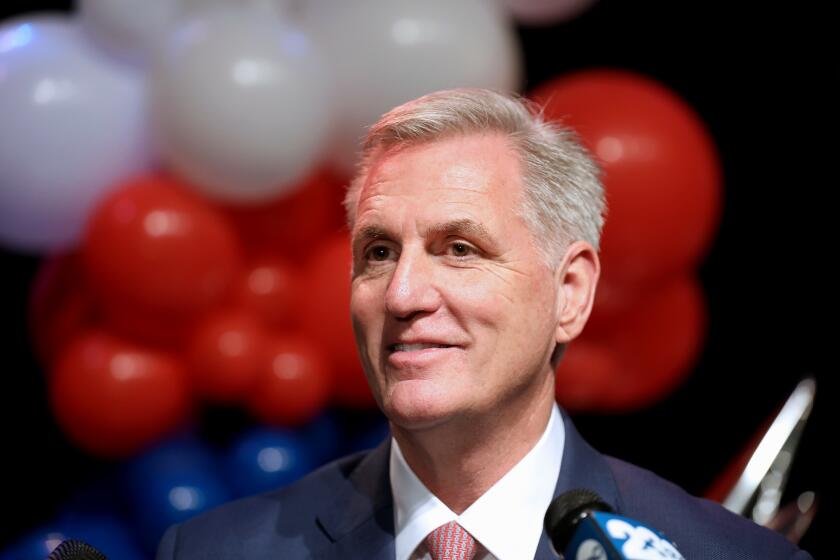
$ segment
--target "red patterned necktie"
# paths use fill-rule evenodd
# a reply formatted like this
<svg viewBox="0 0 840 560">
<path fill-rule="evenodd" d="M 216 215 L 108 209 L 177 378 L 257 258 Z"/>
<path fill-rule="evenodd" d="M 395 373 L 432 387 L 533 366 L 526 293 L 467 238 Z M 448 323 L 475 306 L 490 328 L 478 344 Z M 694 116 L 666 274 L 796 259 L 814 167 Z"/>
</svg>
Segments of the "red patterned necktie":
<svg viewBox="0 0 840 560">
<path fill-rule="evenodd" d="M 472 560 L 477 553 L 477 544 L 474 538 L 454 520 L 442 525 L 430 533 L 426 538 L 426 543 L 431 556 L 432 560 Z"/>
</svg>

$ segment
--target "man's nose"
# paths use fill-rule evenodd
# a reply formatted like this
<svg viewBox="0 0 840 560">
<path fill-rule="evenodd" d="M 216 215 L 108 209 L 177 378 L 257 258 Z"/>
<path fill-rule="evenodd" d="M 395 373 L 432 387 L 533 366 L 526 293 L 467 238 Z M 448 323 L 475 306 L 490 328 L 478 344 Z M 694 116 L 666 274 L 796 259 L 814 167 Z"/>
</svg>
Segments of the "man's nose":
<svg viewBox="0 0 840 560">
<path fill-rule="evenodd" d="M 440 304 L 440 295 L 434 283 L 434 264 L 430 256 L 419 249 L 404 249 L 401 253 L 385 295 L 385 306 L 388 313 L 397 318 L 408 319 L 418 313 L 427 312 L 434 312 Z"/>
</svg>

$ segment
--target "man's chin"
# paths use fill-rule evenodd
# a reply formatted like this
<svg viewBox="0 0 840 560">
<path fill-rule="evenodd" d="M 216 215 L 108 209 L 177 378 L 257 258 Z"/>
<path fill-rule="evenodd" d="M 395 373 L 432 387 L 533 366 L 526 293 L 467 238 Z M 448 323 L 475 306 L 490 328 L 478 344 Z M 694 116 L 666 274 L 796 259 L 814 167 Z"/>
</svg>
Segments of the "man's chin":
<svg viewBox="0 0 840 560">
<path fill-rule="evenodd" d="M 394 425 L 406 430 L 419 430 L 431 428 L 444 422 L 453 415 L 452 402 L 452 394 L 447 391 L 441 391 L 429 383 L 414 383 L 399 383 L 382 402 L 383 412 Z"/>
</svg>

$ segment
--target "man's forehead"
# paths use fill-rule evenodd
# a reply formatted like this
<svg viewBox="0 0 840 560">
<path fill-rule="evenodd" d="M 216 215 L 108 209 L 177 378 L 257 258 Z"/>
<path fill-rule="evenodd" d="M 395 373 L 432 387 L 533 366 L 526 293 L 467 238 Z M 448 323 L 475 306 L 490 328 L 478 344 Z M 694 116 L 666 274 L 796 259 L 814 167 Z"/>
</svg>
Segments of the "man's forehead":
<svg viewBox="0 0 840 560">
<path fill-rule="evenodd" d="M 388 155 L 379 160 L 377 165 L 372 169 L 365 187 L 371 187 L 374 191 L 384 183 L 404 178 L 406 171 L 411 172 L 417 169 L 422 171 L 425 178 L 430 179 L 429 186 L 440 186 L 476 190 L 486 187 L 487 172 L 489 160 L 478 160 L 473 157 L 453 158 L 442 163 L 434 155 L 440 149 L 420 154 L 407 151 Z"/>
<path fill-rule="evenodd" d="M 422 178 L 425 188 L 445 187 L 472 190 L 487 190 L 492 184 L 502 179 L 505 184 L 519 179 L 519 158 L 503 134 L 488 134 L 470 134 L 458 136 L 449 136 L 427 142 L 393 146 L 383 151 L 374 158 L 360 193 L 360 199 L 384 192 L 383 185 L 409 178 Z"/>
</svg>

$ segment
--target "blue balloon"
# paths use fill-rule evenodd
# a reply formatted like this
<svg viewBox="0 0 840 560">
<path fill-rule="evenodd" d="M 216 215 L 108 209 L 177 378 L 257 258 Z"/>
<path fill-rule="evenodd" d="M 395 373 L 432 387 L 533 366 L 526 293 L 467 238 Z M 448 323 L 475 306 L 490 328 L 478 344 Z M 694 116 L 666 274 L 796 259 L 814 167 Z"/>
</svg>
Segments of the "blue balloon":
<svg viewBox="0 0 840 560">
<path fill-rule="evenodd" d="M 50 552 L 63 541 L 71 539 L 82 541 L 98 549 L 110 559 L 131 560 L 143 560 L 145 556 L 125 526 L 114 518 L 81 516 L 71 520 L 67 519 L 53 523 L 33 531 L 22 538 L 5 551 L 2 558 L 21 560 L 44 560 Z"/>
<path fill-rule="evenodd" d="M 126 492 L 136 529 L 147 549 L 151 551 L 155 549 L 160 538 L 168 526 L 181 522 L 230 500 L 232 496 L 222 477 L 218 462 L 211 451 L 199 441 L 189 438 L 180 438 L 165 443 L 136 459 L 127 469 L 125 478 Z"/>
<path fill-rule="evenodd" d="M 238 495 L 242 496 L 264 492 L 286 485 L 298 479 L 310 471 L 314 465 L 312 451 L 308 449 L 301 437 L 293 432 L 277 428 L 257 428 L 245 433 L 231 446 L 227 457 L 228 479 Z"/>
<path fill-rule="evenodd" d="M 340 422 L 335 413 L 328 411 L 321 414 L 300 429 L 298 433 L 310 452 L 315 465 L 319 466 L 340 456 L 342 451 L 342 434 Z"/>
</svg>

